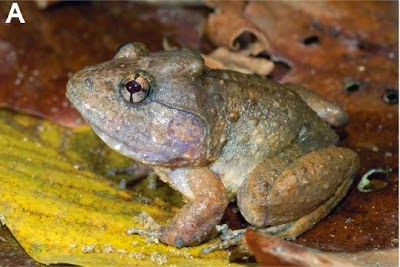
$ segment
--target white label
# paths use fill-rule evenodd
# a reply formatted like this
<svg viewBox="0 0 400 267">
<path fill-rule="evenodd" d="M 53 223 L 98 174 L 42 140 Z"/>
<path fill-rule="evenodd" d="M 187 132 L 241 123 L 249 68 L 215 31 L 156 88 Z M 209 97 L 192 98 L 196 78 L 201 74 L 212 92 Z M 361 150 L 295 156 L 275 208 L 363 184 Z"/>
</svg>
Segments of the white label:
<svg viewBox="0 0 400 267">
<path fill-rule="evenodd" d="M 18 18 L 20 23 L 25 23 L 25 21 L 19 7 L 18 3 L 13 3 L 11 7 L 7 18 L 5 23 L 9 24 L 13 18 Z"/>
</svg>

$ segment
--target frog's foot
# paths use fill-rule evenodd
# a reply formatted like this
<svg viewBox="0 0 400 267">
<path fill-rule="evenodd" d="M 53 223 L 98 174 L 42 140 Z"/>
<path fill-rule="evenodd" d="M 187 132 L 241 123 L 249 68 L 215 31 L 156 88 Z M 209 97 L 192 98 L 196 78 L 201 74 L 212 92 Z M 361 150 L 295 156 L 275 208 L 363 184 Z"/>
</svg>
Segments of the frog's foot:
<svg viewBox="0 0 400 267">
<path fill-rule="evenodd" d="M 350 149 L 331 147 L 309 153 L 297 159 L 287 165 L 279 158 L 268 159 L 263 163 L 265 168 L 257 170 L 249 176 L 247 180 L 243 182 L 238 192 L 237 200 L 241 213 L 248 222 L 260 229 L 266 226 L 274 226 L 263 231 L 287 239 L 293 239 L 311 228 L 331 211 L 345 195 L 353 181 L 353 177 L 359 166 L 359 160 L 357 154 Z"/>
<path fill-rule="evenodd" d="M 158 224 L 152 217 L 145 212 L 142 212 L 137 218 L 138 222 L 143 225 L 143 228 L 131 228 L 127 229 L 126 233 L 129 235 L 139 235 L 144 238 L 146 239 L 146 243 L 158 243 L 158 240 L 161 240 L 162 238 L 163 227 Z"/>
<path fill-rule="evenodd" d="M 218 225 L 217 224 L 216 229 L 220 234 L 219 238 L 223 241 L 221 241 L 201 249 L 200 253 L 203 254 L 208 254 L 216 250 L 223 250 L 228 248 L 234 246 L 238 245 L 242 239 L 245 233 L 246 229 L 232 230 L 230 230 L 226 224 L 222 224 L 224 225 Z"/>
<path fill-rule="evenodd" d="M 244 235 L 244 231 L 242 234 L 234 238 L 229 240 L 225 240 L 221 242 L 216 243 L 201 249 L 200 253 L 203 254 L 208 254 L 214 251 L 219 250 L 224 250 L 229 248 L 233 246 L 237 246 L 240 242 L 242 239 Z"/>
<path fill-rule="evenodd" d="M 293 226 L 293 222 L 289 222 L 291 223 L 280 224 L 282 225 L 273 226 L 266 228 L 262 229 L 258 229 L 258 231 L 266 234 L 273 235 L 278 235 L 278 237 L 280 233 L 283 233 L 289 229 Z"/>
</svg>

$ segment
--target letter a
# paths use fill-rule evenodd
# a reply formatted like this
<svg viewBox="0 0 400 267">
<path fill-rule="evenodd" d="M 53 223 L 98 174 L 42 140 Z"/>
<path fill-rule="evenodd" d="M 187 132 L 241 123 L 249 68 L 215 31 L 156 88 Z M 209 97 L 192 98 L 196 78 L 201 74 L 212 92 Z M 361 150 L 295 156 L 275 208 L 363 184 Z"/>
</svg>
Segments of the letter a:
<svg viewBox="0 0 400 267">
<path fill-rule="evenodd" d="M 7 18 L 5 23 L 9 24 L 10 23 L 12 18 L 18 18 L 20 22 L 21 23 L 25 23 L 25 21 L 19 8 L 19 7 L 18 3 L 13 3 L 10 9 L 10 11 Z"/>
</svg>

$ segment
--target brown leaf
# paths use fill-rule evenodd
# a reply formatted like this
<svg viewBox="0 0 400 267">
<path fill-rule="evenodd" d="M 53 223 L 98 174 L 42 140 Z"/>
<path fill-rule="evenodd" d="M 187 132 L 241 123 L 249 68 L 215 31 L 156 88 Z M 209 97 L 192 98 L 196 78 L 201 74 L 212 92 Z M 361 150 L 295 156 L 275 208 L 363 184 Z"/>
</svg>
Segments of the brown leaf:
<svg viewBox="0 0 400 267">
<path fill-rule="evenodd" d="M 398 107 L 384 103 L 382 97 L 386 88 L 397 88 L 397 77 L 398 73 L 397 60 L 398 56 L 397 45 L 397 4 L 393 2 L 332 2 L 327 1 L 310 4 L 298 1 L 282 2 L 262 2 L 256 1 L 248 3 L 243 15 L 250 21 L 255 24 L 267 35 L 272 48 L 271 53 L 275 56 L 283 58 L 289 61 L 292 68 L 282 81 L 297 82 L 315 90 L 333 100 L 340 102 L 349 113 L 367 109 L 385 112 L 394 112 Z M 350 81 L 358 81 L 362 84 L 357 91 L 345 93 L 344 88 Z"/>
<path fill-rule="evenodd" d="M 303 266 L 307 265 L 322 266 L 332 266 L 334 265 L 332 261 L 321 256 L 311 252 L 308 248 L 285 241 L 277 237 L 274 237 L 262 234 L 250 229 L 246 230 L 246 241 L 256 257 L 258 262 L 265 266 Z"/>
<path fill-rule="evenodd" d="M 214 69 L 228 69 L 241 72 L 243 73 L 252 74 L 266 75 L 270 74 L 274 66 L 273 62 L 268 60 L 264 58 L 250 57 L 244 54 L 232 52 L 224 47 L 219 47 L 211 53 L 207 55 L 202 55 L 204 59 L 207 66 Z"/>
<path fill-rule="evenodd" d="M 248 55 L 257 55 L 262 52 L 269 51 L 270 46 L 264 33 L 253 23 L 242 16 L 245 5 L 244 1 L 237 1 L 233 2 L 225 1 L 208 1 L 208 5 L 216 9 L 215 13 L 210 15 L 204 28 L 204 32 L 213 43 L 218 46 L 224 46 L 234 51 L 242 50 Z"/>
<path fill-rule="evenodd" d="M 377 265 L 393 266 L 398 264 L 398 249 L 395 249 L 377 252 L 376 251 L 356 253 L 327 253 L 305 247 L 291 242 L 285 241 L 277 237 L 267 235 L 248 229 L 246 232 L 246 240 L 248 245 L 253 252 L 258 262 L 265 266 L 354 266 Z"/>
</svg>

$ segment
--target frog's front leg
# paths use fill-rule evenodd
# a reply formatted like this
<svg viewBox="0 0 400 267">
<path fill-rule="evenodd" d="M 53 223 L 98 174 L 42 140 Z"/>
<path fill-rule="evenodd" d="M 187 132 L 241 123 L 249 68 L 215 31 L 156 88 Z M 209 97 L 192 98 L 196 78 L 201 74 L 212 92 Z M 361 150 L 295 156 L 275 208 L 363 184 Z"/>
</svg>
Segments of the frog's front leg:
<svg viewBox="0 0 400 267">
<path fill-rule="evenodd" d="M 329 213 L 334 206 L 344 197 L 350 186 L 354 176 L 359 166 L 359 159 L 357 154 L 350 149 L 333 147 L 318 150 L 305 155 L 293 161 L 278 157 L 267 159 L 262 165 L 255 169 L 241 186 L 238 192 L 237 201 L 242 214 L 248 222 L 258 227 L 275 226 L 266 230 L 270 233 L 277 234 L 288 239 L 292 239 L 311 228 L 316 223 Z"/>
<path fill-rule="evenodd" d="M 164 228 L 160 228 L 160 240 L 169 245 L 179 247 L 198 244 L 206 239 L 215 232 L 215 226 L 219 223 L 228 204 L 228 200 L 223 183 L 218 176 L 207 168 L 199 168 L 189 169 L 182 171 L 170 171 L 168 180 L 174 188 L 182 192 L 185 196 L 190 198 L 188 203 L 180 209 L 169 224 Z M 174 183 L 181 181 L 179 185 Z M 181 177 L 176 177 L 178 175 Z"/>
</svg>

